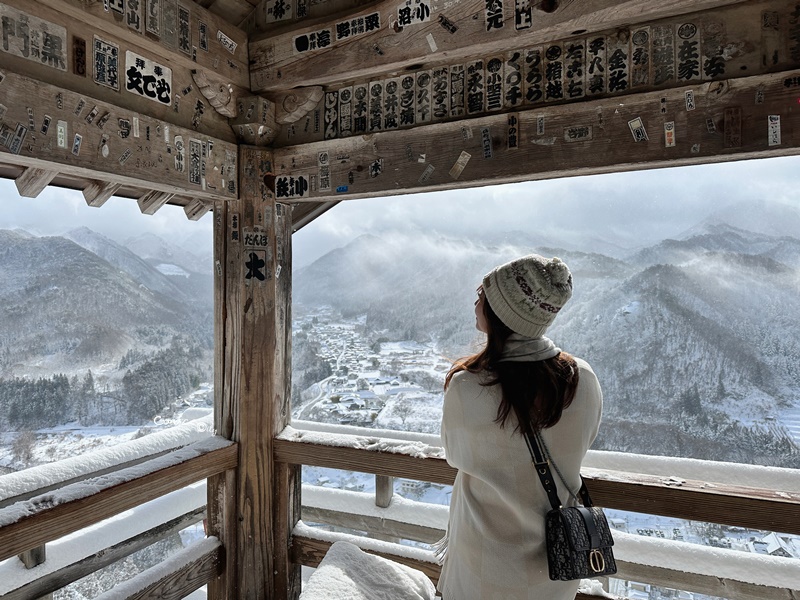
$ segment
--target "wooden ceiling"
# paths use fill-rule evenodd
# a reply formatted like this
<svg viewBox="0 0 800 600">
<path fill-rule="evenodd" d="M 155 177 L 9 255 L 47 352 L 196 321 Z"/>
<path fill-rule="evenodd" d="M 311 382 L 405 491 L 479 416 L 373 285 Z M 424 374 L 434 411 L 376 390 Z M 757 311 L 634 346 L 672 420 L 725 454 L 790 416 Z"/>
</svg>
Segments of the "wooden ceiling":
<svg viewBox="0 0 800 600">
<path fill-rule="evenodd" d="M 100 206 L 110 194 L 136 197 L 147 213 L 168 202 L 191 207 L 186 214 L 195 219 L 219 201 L 239 196 L 242 147 L 259 146 L 264 195 L 294 206 L 293 219 L 298 228 L 343 200 L 605 172 L 796 154 L 800 137 L 797 120 L 800 79 L 800 3 L 787 0 L 539 0 L 379 0 L 206 0 L 127 3 L 123 0 L 3 0 L 0 7 L 5 17 L 57 38 L 65 50 L 61 62 L 27 55 L 24 29 L 13 30 L 9 48 L 0 48 L 0 122 L 0 174 L 15 177 L 22 193 L 33 194 L 50 183 L 83 189 L 90 204 Z M 145 82 L 157 69 L 170 71 L 171 91 L 159 96 Z M 107 57 L 116 70 L 103 71 Z"/>
</svg>

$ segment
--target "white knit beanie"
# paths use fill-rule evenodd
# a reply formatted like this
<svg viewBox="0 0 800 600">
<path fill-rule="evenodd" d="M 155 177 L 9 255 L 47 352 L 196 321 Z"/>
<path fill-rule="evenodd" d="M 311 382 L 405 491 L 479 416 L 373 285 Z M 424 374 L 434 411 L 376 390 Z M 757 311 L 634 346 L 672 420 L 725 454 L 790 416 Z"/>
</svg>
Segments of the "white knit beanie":
<svg viewBox="0 0 800 600">
<path fill-rule="evenodd" d="M 542 336 L 553 321 L 560 310 L 572 295 L 572 277 L 567 265 L 558 258 L 547 259 L 539 255 L 533 254 L 519 258 L 495 268 L 483 278 L 483 289 L 487 300 L 491 308 L 501 321 L 513 331 L 528 337 L 537 338 Z"/>
</svg>

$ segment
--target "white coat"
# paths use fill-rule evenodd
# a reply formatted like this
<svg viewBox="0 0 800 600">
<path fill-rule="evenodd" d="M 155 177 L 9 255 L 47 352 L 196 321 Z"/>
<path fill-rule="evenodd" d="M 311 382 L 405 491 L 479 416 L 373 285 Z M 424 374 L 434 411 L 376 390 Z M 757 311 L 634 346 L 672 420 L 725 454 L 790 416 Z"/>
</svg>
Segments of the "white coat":
<svg viewBox="0 0 800 600">
<path fill-rule="evenodd" d="M 483 375 L 463 371 L 453 377 L 445 394 L 441 436 L 448 463 L 458 470 L 451 497 L 447 549 L 438 587 L 445 600 L 573 600 L 577 591 L 579 581 L 562 582 L 549 580 L 544 535 L 544 518 L 550 507 L 546 494 L 533 467 L 530 454 L 523 437 L 514 431 L 516 420 L 512 413 L 504 429 L 495 422 L 500 399 L 500 386 L 482 386 Z M 579 369 L 579 381 L 575 397 L 556 425 L 543 431 L 542 436 L 552 456 L 574 493 L 580 489 L 580 464 L 597 434 L 602 410 L 602 394 L 595 374 L 585 361 L 576 358 Z M 565 506 L 575 503 L 554 472 L 560 499 Z"/>
</svg>

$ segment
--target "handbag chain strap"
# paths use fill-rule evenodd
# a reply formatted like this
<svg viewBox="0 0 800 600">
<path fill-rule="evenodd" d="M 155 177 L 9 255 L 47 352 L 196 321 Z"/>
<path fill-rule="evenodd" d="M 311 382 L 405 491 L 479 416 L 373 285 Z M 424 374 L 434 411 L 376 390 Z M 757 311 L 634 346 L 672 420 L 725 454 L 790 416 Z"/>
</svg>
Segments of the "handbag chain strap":
<svg viewBox="0 0 800 600">
<path fill-rule="evenodd" d="M 581 475 L 580 499 L 572 492 L 550 454 L 549 450 L 538 432 L 532 435 L 528 433 L 525 434 L 525 439 L 533 461 L 535 469 L 544 488 L 553 509 L 557 509 L 562 507 L 550 469 L 551 463 L 565 488 L 576 501 L 582 501 L 584 507 L 592 507 L 592 502 L 585 481 Z"/>
</svg>

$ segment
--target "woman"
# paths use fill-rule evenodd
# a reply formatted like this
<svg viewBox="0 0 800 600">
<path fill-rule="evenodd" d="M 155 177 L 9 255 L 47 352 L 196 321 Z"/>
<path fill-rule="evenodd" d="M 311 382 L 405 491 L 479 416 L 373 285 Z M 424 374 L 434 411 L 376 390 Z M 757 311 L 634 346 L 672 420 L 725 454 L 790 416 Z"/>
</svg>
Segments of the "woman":
<svg viewBox="0 0 800 600">
<path fill-rule="evenodd" d="M 549 580 L 544 535 L 544 519 L 551 505 L 533 467 L 523 433 L 539 431 L 569 489 L 555 476 L 560 500 L 565 506 L 577 504 L 582 459 L 598 433 L 603 397 L 595 375 L 588 364 L 561 351 L 543 334 L 572 294 L 572 275 L 561 259 L 529 255 L 497 267 L 484 277 L 475 305 L 476 327 L 487 335 L 485 349 L 455 364 L 446 377 L 441 435 L 448 463 L 458 469 L 451 499 L 448 533 L 440 548 L 443 564 L 439 587 L 445 600 L 573 600 L 580 582 Z"/>
</svg>

